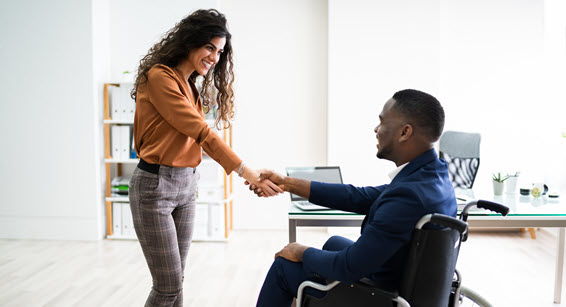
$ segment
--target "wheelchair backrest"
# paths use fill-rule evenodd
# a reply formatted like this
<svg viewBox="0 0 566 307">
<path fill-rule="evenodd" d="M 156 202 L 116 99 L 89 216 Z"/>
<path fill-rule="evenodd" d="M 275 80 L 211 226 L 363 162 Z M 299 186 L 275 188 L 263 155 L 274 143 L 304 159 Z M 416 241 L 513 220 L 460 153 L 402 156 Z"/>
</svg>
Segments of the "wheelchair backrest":
<svg viewBox="0 0 566 307">
<path fill-rule="evenodd" d="M 459 231 L 449 228 L 441 229 L 415 229 L 412 237 L 411 244 L 399 292 L 412 306 L 424 306 L 428 307 L 439 306 L 448 306 L 449 297 L 461 241 L 461 235 Z"/>
</svg>

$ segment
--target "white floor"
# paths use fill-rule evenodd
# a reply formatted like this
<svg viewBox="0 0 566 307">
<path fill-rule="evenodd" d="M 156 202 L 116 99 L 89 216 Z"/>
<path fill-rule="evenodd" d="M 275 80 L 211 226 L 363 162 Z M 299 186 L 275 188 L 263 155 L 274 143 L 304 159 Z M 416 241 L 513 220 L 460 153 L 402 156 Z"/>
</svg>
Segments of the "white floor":
<svg viewBox="0 0 566 307">
<path fill-rule="evenodd" d="M 150 276 L 137 241 L 113 241 L 107 240 L 96 242 L 14 240 L 0 240 L 0 306 L 142 306 L 151 286 Z M 514 232 L 474 232 L 463 246 L 458 266 L 463 275 L 465 284 L 481 293 L 496 306 L 566 306 L 566 303 L 553 305 L 554 273 L 556 257 L 556 229 L 538 229 L 536 240 L 531 239 L 528 233 Z M 275 253 L 286 244 L 288 239 L 286 231 L 240 231 L 234 232 L 228 243 L 210 243 L 194 242 L 191 248 L 184 286 L 185 296 L 185 306 L 254 306 L 261 285 Z M 330 235 L 322 229 L 311 229 L 301 228 L 298 232 L 298 242 L 320 247 Z M 356 236 L 349 232 L 347 236 Z"/>
</svg>

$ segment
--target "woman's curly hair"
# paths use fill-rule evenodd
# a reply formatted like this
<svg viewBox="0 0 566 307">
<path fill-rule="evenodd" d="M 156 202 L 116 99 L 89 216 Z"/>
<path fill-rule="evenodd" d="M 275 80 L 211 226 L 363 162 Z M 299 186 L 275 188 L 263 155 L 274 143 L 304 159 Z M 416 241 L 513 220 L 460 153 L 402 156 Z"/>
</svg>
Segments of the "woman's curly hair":
<svg viewBox="0 0 566 307">
<path fill-rule="evenodd" d="M 216 103 L 217 111 L 214 126 L 228 128 L 234 116 L 234 97 L 232 85 L 234 81 L 231 36 L 227 28 L 227 22 L 224 15 L 214 9 L 198 10 L 183 19 L 164 35 L 160 42 L 151 47 L 148 53 L 140 61 L 131 97 L 135 100 L 138 88 L 147 83 L 147 73 L 155 64 L 162 64 L 172 68 L 187 58 L 190 51 L 206 45 L 215 37 L 221 37 L 226 39 L 226 43 L 218 61 L 206 74 L 199 90 L 203 106 L 210 110 Z M 195 83 L 199 74 L 194 70 L 189 79 Z M 216 98 L 214 96 L 216 90 Z"/>
</svg>

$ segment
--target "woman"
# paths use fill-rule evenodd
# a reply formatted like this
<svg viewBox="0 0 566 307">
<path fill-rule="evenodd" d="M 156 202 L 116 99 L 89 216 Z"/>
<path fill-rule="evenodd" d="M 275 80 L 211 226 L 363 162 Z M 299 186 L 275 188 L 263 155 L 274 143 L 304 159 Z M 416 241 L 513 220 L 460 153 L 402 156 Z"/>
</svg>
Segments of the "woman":
<svg viewBox="0 0 566 307">
<path fill-rule="evenodd" d="M 182 306 L 183 271 L 191 240 L 195 210 L 196 188 L 199 175 L 195 169 L 202 160 L 202 150 L 220 164 L 229 175 L 233 170 L 246 180 L 262 187 L 268 196 L 284 192 L 270 181 L 258 182 L 259 173 L 248 167 L 214 131 L 210 129 L 204 119 L 203 107 L 218 106 L 215 125 L 220 126 L 221 120 L 226 128 L 233 116 L 233 83 L 231 35 L 228 31 L 225 16 L 214 10 L 198 10 L 182 20 L 158 42 L 140 62 L 132 96 L 136 101 L 134 128 L 135 148 L 141 160 L 134 172 L 130 185 L 129 195 L 135 230 L 153 278 L 153 285 L 145 306 Z M 198 75 L 204 76 L 200 94 L 195 85 L 195 81 Z M 213 86 L 218 93 L 212 97 Z"/>
</svg>

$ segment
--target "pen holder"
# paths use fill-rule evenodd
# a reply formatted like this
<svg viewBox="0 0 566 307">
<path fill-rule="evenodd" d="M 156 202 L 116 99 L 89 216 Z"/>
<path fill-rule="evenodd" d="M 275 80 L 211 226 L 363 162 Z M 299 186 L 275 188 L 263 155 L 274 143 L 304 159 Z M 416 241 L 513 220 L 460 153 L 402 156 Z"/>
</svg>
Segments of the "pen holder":
<svg viewBox="0 0 566 307">
<path fill-rule="evenodd" d="M 505 180 L 505 189 L 506 193 L 511 194 L 515 194 L 517 190 L 517 185 L 518 177 L 516 176 L 511 176 Z"/>
</svg>

